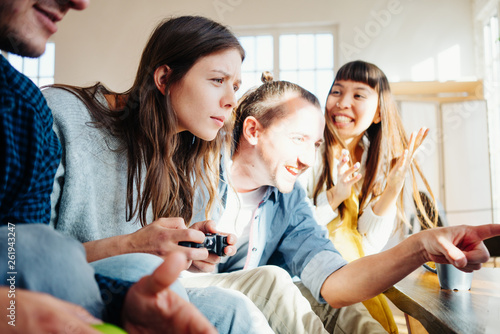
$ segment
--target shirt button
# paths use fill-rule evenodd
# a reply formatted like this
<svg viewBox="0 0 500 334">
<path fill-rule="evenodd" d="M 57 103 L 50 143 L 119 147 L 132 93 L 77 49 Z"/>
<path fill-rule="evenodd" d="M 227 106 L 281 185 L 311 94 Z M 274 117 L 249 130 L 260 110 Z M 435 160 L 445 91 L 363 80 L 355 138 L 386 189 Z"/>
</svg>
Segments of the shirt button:
<svg viewBox="0 0 500 334">
<path fill-rule="evenodd" d="M 252 248 L 252 251 L 255 252 L 257 251 L 257 248 L 253 247 L 255 248 Z"/>
</svg>

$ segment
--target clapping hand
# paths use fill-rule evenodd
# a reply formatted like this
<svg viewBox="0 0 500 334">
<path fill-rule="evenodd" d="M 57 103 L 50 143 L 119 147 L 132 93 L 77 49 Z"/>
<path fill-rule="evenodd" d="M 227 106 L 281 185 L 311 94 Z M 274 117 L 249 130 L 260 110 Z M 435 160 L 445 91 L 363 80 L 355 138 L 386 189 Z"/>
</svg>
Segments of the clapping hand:
<svg viewBox="0 0 500 334">
<path fill-rule="evenodd" d="M 428 134 L 429 130 L 426 128 L 421 128 L 418 132 L 414 132 L 411 134 L 408 147 L 403 153 L 397 160 L 396 164 L 392 167 L 389 173 L 387 180 L 387 188 L 395 194 L 399 194 L 403 186 L 406 175 L 410 167 L 414 157 L 418 149 Z"/>
<path fill-rule="evenodd" d="M 339 162 L 337 166 L 337 181 L 334 187 L 327 190 L 327 197 L 330 204 L 335 211 L 341 203 L 351 195 L 352 190 L 352 186 L 362 178 L 362 175 L 358 173 L 360 167 L 360 163 L 358 162 L 352 166 L 349 166 L 349 151 L 343 148 L 341 157 Z"/>
</svg>

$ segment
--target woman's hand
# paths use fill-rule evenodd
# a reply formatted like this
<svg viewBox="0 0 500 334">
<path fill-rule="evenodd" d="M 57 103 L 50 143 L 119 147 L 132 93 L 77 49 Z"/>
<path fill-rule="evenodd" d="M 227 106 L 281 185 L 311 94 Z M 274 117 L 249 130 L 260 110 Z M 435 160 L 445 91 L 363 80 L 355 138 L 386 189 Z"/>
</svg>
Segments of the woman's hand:
<svg viewBox="0 0 500 334">
<path fill-rule="evenodd" d="M 408 148 L 404 151 L 403 155 L 399 157 L 396 163 L 390 171 L 388 177 L 387 182 L 387 186 L 388 190 L 397 195 L 399 194 L 404 184 L 404 181 L 412 163 L 414 156 L 420 146 L 426 137 L 429 131 L 427 128 L 421 128 L 418 132 L 414 132 L 411 134 Z"/>
<path fill-rule="evenodd" d="M 151 223 L 128 236 L 127 241 L 128 249 L 122 253 L 140 252 L 153 254 L 164 258 L 168 254 L 175 251 L 184 253 L 188 261 L 187 267 L 191 266 L 191 261 L 198 260 L 203 260 L 208 257 L 208 253 L 206 249 L 202 248 L 193 248 L 180 246 L 179 242 L 184 241 L 198 243 L 203 243 L 205 238 L 203 231 L 186 227 L 183 219 L 179 217 L 173 218 L 161 218 Z"/>
<path fill-rule="evenodd" d="M 340 161 L 337 167 L 337 181 L 335 186 L 327 190 L 327 197 L 330 204 L 333 210 L 336 210 L 341 203 L 351 195 L 352 190 L 352 186 L 361 179 L 362 175 L 357 172 L 360 167 L 360 163 L 358 162 L 351 167 L 350 168 L 348 164 L 349 160 L 349 151 L 343 148 Z"/>
<path fill-rule="evenodd" d="M 226 235 L 227 239 L 228 246 L 225 247 L 224 250 L 225 255 L 230 256 L 234 255 L 236 253 L 236 249 L 235 245 L 237 239 L 235 235 L 231 234 L 222 233 L 217 231 L 215 222 L 211 220 L 206 221 L 202 221 L 194 224 L 189 228 L 198 230 L 204 233 L 204 234 L 208 233 Z M 195 272 L 213 272 L 215 269 L 215 265 L 220 262 L 220 258 L 217 254 L 209 253 L 207 258 L 198 260 L 193 262 L 191 267 L 188 271 Z"/>
<path fill-rule="evenodd" d="M 386 188 L 381 195 L 379 200 L 373 205 L 373 211 L 376 215 L 385 216 L 396 203 L 397 198 L 403 187 L 406 175 L 409 170 L 415 154 L 427 135 L 429 131 L 427 128 L 422 128 L 417 132 L 413 132 L 410 137 L 409 146 L 404 152 L 402 156 L 398 158 L 396 164 L 391 169 L 387 178 L 387 184 Z"/>
</svg>

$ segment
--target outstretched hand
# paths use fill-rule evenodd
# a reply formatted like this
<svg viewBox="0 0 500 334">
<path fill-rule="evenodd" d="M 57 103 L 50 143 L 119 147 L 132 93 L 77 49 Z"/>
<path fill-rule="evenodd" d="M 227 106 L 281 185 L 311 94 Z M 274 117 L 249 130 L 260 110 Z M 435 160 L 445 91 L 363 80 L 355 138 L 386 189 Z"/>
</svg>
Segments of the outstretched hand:
<svg viewBox="0 0 500 334">
<path fill-rule="evenodd" d="M 177 278 L 180 272 L 185 269 L 186 261 L 185 255 L 181 253 L 171 253 L 165 257 L 165 262 L 157 268 L 153 274 L 144 277 L 131 287 L 126 296 L 122 315 L 125 329 L 130 334 L 139 333 L 143 334 L 160 333 L 214 334 L 218 332 L 203 315 L 197 310 L 195 306 L 185 300 L 168 288 Z"/>
<path fill-rule="evenodd" d="M 403 186 L 406 175 L 412 163 L 414 157 L 418 149 L 425 139 L 428 134 L 429 129 L 425 128 L 421 128 L 418 132 L 413 132 L 410 137 L 408 148 L 403 152 L 403 155 L 398 158 L 396 163 L 391 169 L 388 176 L 387 181 L 387 187 L 392 190 L 395 194 L 399 194 Z"/>
<path fill-rule="evenodd" d="M 416 235 L 420 235 L 425 251 L 425 261 L 433 261 L 437 263 L 449 263 L 464 271 L 469 272 L 480 269 L 482 263 L 486 262 L 489 258 L 489 252 L 482 241 L 495 236 L 500 235 L 500 224 L 488 224 L 477 226 L 457 226 L 442 228 L 436 228 L 423 231 Z"/>
</svg>

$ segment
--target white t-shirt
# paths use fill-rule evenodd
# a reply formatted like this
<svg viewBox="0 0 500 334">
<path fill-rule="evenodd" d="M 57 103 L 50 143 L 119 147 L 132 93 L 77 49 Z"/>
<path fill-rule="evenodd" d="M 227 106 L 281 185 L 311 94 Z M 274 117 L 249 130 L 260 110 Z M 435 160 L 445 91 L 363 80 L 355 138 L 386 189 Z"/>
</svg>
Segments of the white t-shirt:
<svg viewBox="0 0 500 334">
<path fill-rule="evenodd" d="M 266 187 L 261 187 L 253 191 L 244 193 L 237 193 L 229 186 L 227 197 L 226 207 L 217 225 L 217 229 L 222 232 L 235 234 L 238 239 L 236 246 L 238 251 L 242 245 L 248 245 L 250 230 L 250 223 L 256 210 L 266 191 Z"/>
</svg>

